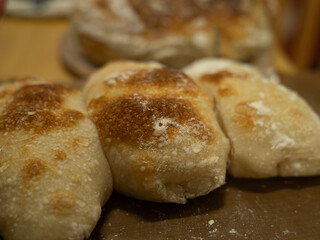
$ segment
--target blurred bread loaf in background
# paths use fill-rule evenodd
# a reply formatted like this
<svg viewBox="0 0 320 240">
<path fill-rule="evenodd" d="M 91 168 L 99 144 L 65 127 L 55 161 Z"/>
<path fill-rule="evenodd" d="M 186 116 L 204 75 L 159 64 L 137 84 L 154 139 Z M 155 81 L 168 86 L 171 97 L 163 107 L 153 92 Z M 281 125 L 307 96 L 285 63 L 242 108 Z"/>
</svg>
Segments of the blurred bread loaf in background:
<svg viewBox="0 0 320 240">
<path fill-rule="evenodd" d="M 180 67 L 189 63 L 198 58 L 213 56 L 221 56 L 241 60 L 251 60 L 258 57 L 271 46 L 272 37 L 265 10 L 263 1 L 253 0 L 177 0 L 173 1 L 169 0 L 78 0 L 72 17 L 73 27 L 81 46 L 84 55 L 94 63 L 99 65 L 111 60 L 120 59 L 149 60 L 155 60 L 173 67 Z"/>
</svg>

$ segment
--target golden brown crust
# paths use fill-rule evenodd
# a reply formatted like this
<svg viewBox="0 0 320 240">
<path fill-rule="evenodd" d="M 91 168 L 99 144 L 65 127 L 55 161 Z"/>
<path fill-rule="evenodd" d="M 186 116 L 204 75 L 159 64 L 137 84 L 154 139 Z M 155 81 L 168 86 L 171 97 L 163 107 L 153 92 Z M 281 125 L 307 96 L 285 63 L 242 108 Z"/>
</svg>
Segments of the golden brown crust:
<svg viewBox="0 0 320 240">
<path fill-rule="evenodd" d="M 12 93 L 12 91 L 8 90 L 3 90 L 1 91 L 0 92 L 0 99 L 3 98 L 4 98 L 11 95 Z"/>
<path fill-rule="evenodd" d="M 0 92 L 6 92 L 0 100 L 0 234 L 5 239 L 18 240 L 16 239 L 48 240 L 67 239 L 87 239 L 99 219 L 101 208 L 110 195 L 112 188 L 112 179 L 108 163 L 103 153 L 95 126 L 88 118 L 81 92 L 59 84 L 50 84 L 40 79 L 26 78 L 21 80 L 8 82 L 0 85 Z M 73 142 L 77 138 L 77 145 Z"/>
<path fill-rule="evenodd" d="M 46 165 L 45 165 L 44 161 L 43 161 L 39 159 L 28 159 L 24 164 L 22 171 L 22 176 L 26 179 L 34 180 L 37 177 L 44 173 L 46 169 Z"/>
<path fill-rule="evenodd" d="M 67 158 L 67 154 L 63 151 L 61 150 L 59 150 L 55 152 L 54 156 L 54 160 L 58 161 L 62 161 L 66 159 Z"/>
<path fill-rule="evenodd" d="M 262 76 L 258 71 L 247 65 L 226 60 L 208 59 L 197 61 L 184 69 L 186 73 L 203 83 L 205 87 L 214 97 L 219 117 L 229 138 L 232 143 L 231 160 L 228 168 L 229 174 L 235 177 L 242 177 L 259 178 L 279 176 L 308 176 L 320 174 L 319 142 L 320 138 L 320 123 L 318 117 L 303 99 L 295 93 L 283 86 Z M 231 88 L 234 93 L 226 94 Z M 231 71 L 232 75 L 226 72 Z"/>
<path fill-rule="evenodd" d="M 136 146 L 144 146 L 157 141 L 160 139 L 161 135 L 155 134 L 155 128 L 158 127 L 165 127 L 170 139 L 175 137 L 174 136 L 179 130 L 178 125 L 182 125 L 198 126 L 200 134 L 195 136 L 202 139 L 205 135 L 209 141 L 211 137 L 205 130 L 207 127 L 203 126 L 201 119 L 200 114 L 196 112 L 191 103 L 185 100 L 181 99 L 165 97 L 148 97 L 136 95 L 129 95 L 110 101 L 104 97 L 92 100 L 89 104 L 89 110 L 95 113 L 91 116 L 97 127 L 102 139 L 111 139 L 114 141 L 120 142 Z M 161 123 L 161 119 L 169 119 L 170 122 Z M 163 126 L 164 124 L 168 126 Z"/>
<path fill-rule="evenodd" d="M 233 117 L 233 120 L 235 124 L 247 130 L 251 131 L 254 126 L 254 122 L 256 121 L 258 117 L 256 113 L 258 111 L 257 110 L 249 106 L 250 102 L 251 101 L 245 101 L 238 103 L 235 107 L 235 113 Z"/>
<path fill-rule="evenodd" d="M 205 74 L 202 76 L 201 77 L 200 81 L 205 82 L 211 83 L 214 84 L 220 84 L 224 79 L 233 78 L 245 78 L 247 77 L 243 74 L 237 74 L 226 70 L 222 70 L 212 74 Z"/>
<path fill-rule="evenodd" d="M 113 50 L 111 47 L 103 43 L 103 42 L 89 36 L 88 35 L 79 33 L 78 36 L 79 41 L 83 48 L 82 48 L 86 56 L 91 60 L 93 64 L 97 64 L 97 65 L 105 63 L 107 61 L 111 60 L 115 60 L 125 58 L 125 56 L 121 55 L 122 54 L 118 51 Z"/>
<path fill-rule="evenodd" d="M 27 85 L 22 87 L 13 93 L 12 92 L 12 97 L 2 111 L 0 118 L 0 131 L 7 132 L 18 130 L 31 130 L 36 133 L 40 133 L 52 130 L 59 127 L 70 127 L 85 117 L 82 112 L 74 110 L 65 109 L 61 106 L 64 100 L 64 94 L 68 93 L 69 94 L 76 91 L 66 86 L 55 84 L 57 85 L 39 84 L 37 85 Z"/>
<path fill-rule="evenodd" d="M 128 81 L 126 83 L 129 85 L 134 85 L 144 87 L 144 85 L 151 85 L 159 87 L 166 87 L 174 85 L 174 86 L 178 86 L 180 84 L 184 84 L 188 86 L 185 86 L 192 89 L 197 86 L 188 76 L 181 72 L 175 69 L 167 68 L 161 68 L 163 69 L 145 70 L 141 70 L 135 74 L 129 77 Z"/>
<path fill-rule="evenodd" d="M 184 74 L 176 70 L 165 68 L 155 63 L 140 63 L 128 61 L 110 63 L 93 75 L 84 90 L 90 116 L 95 123 L 99 133 L 101 142 L 113 172 L 114 186 L 117 191 L 136 198 L 152 201 L 185 203 L 187 199 L 206 194 L 224 183 L 225 176 L 227 153 L 229 149 L 229 143 L 221 131 L 214 114 L 212 100 L 201 87 Z"/>
<path fill-rule="evenodd" d="M 70 213 L 67 211 L 71 209 L 75 206 L 75 200 L 73 196 L 69 193 L 65 192 L 59 192 L 51 195 L 48 202 L 49 202 L 48 206 L 49 210 L 54 211 L 55 214 L 66 214 Z"/>
<path fill-rule="evenodd" d="M 288 115 L 292 116 L 293 119 L 302 123 L 307 117 L 305 113 L 299 109 L 295 107 L 291 107 L 290 109 L 289 107 L 288 114 Z"/>
<path fill-rule="evenodd" d="M 132 70 L 127 71 L 120 74 L 111 76 L 106 78 L 105 85 L 108 87 L 115 85 L 118 87 L 126 87 L 130 88 L 130 91 L 141 91 L 145 89 L 150 87 L 163 88 L 177 89 L 182 92 L 186 94 L 196 96 L 199 92 L 199 86 L 185 74 L 175 69 L 167 68 L 160 68 L 156 69 L 141 69 L 132 71 Z"/>
<path fill-rule="evenodd" d="M 230 86 L 223 86 L 219 88 L 218 87 L 217 93 L 219 96 L 224 97 L 228 97 L 233 96 L 237 94 L 237 91 L 236 90 L 231 87 L 233 86 L 228 85 Z"/>
<path fill-rule="evenodd" d="M 177 0 L 173 1 L 169 0 L 159 1 L 153 1 L 135 0 L 130 0 L 130 3 L 137 13 L 139 17 L 147 27 L 148 30 L 153 29 L 157 31 L 165 29 L 170 31 L 171 30 L 177 32 L 183 30 L 185 26 L 193 20 L 198 17 L 204 16 L 206 12 L 200 8 L 193 0 Z"/>
</svg>

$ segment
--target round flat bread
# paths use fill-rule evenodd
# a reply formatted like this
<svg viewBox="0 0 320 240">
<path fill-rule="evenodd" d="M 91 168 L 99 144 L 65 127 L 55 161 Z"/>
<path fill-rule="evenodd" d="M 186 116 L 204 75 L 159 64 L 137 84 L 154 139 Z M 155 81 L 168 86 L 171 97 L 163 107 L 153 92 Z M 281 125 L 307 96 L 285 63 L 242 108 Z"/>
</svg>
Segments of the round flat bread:
<svg viewBox="0 0 320 240">
<path fill-rule="evenodd" d="M 219 55 L 242 60 L 249 60 L 259 57 L 271 44 L 271 32 L 268 23 L 263 3 L 258 0 L 225 0 L 221 1 L 213 0 L 117 0 L 78 0 L 76 4 L 72 20 L 74 28 L 85 56 L 98 65 L 107 61 L 121 59 L 144 60 L 156 60 L 173 67 L 181 67 L 199 58 Z"/>
</svg>

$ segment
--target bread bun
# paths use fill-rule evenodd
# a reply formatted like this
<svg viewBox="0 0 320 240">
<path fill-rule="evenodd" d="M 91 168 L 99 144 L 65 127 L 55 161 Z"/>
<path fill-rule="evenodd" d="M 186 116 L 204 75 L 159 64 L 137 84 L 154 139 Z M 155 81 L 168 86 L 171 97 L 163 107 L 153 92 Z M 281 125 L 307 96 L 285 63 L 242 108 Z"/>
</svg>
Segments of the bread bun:
<svg viewBox="0 0 320 240">
<path fill-rule="evenodd" d="M 68 239 L 81 240 L 88 237 L 99 219 L 102 205 L 106 202 L 112 191 L 112 179 L 108 164 L 101 147 L 96 128 L 87 115 L 84 103 L 80 92 L 60 84 L 49 84 L 43 81 L 32 79 L 25 79 L 20 81 L 0 85 L 0 234 L 6 240 L 57 240 Z"/>
<path fill-rule="evenodd" d="M 127 61 L 120 61 L 111 63 L 92 75 L 84 91 L 90 116 L 96 125 L 104 151 L 109 161 L 113 176 L 115 189 L 119 192 L 140 199 L 161 202 L 168 202 L 185 203 L 187 199 L 203 195 L 224 184 L 226 165 L 229 149 L 229 143 L 220 129 L 213 111 L 213 103 L 209 95 L 187 76 L 177 70 L 166 68 L 156 63 L 138 63 Z"/>
<path fill-rule="evenodd" d="M 96 64 L 101 64 L 111 60 L 120 59 L 149 60 L 156 60 L 173 67 L 181 67 L 199 58 L 220 55 L 242 60 L 248 60 L 256 57 L 271 45 L 271 35 L 263 5 L 260 1 L 253 0 L 249 1 L 239 0 L 240 1 L 191 0 L 78 0 L 73 15 L 73 26 L 85 55 Z"/>
<path fill-rule="evenodd" d="M 228 173 L 235 177 L 261 178 L 279 176 L 308 176 L 320 174 L 320 122 L 319 118 L 306 102 L 295 93 L 280 84 L 265 78 L 253 67 L 228 60 L 204 59 L 196 62 L 185 68 L 184 72 L 203 85 L 214 97 L 219 117 L 232 146 L 231 157 Z"/>
</svg>

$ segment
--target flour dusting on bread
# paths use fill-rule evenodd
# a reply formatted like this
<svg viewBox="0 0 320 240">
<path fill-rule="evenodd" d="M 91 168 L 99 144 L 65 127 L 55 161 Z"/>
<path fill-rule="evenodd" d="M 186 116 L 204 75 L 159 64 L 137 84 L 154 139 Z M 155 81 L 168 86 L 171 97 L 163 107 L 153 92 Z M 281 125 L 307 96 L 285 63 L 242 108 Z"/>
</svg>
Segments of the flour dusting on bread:
<svg viewBox="0 0 320 240">
<path fill-rule="evenodd" d="M 145 63 L 127 62 L 111 63 L 91 77 L 85 91 L 89 114 L 97 127 L 105 153 L 111 165 L 117 191 L 133 197 L 152 201 L 185 203 L 186 199 L 205 194 L 224 183 L 225 168 L 229 146 L 228 142 L 222 132 L 212 109 L 213 105 L 210 96 L 185 74 L 177 70 Z"/>
<path fill-rule="evenodd" d="M 255 108 L 257 110 L 257 114 L 260 115 L 267 115 L 271 114 L 272 111 L 268 107 L 264 105 L 262 101 L 255 101 L 257 102 L 252 102 L 248 104 L 251 107 Z"/>
<path fill-rule="evenodd" d="M 244 64 L 229 60 L 209 59 L 198 60 L 183 70 L 206 88 L 215 100 L 218 115 L 223 127 L 232 144 L 231 160 L 228 170 L 231 175 L 238 177 L 260 178 L 278 176 L 307 176 L 320 174 L 320 134 L 320 121 L 317 115 L 304 100 L 295 93 L 279 83 L 267 78 L 254 68 Z"/>
<path fill-rule="evenodd" d="M 99 219 L 102 206 L 111 194 L 112 186 L 112 180 L 108 163 L 103 153 L 96 129 L 88 117 L 82 97 L 80 92 L 64 85 L 47 83 L 42 80 L 29 78 L 0 85 L 0 210 L 0 235 L 7 239 L 17 240 L 22 239 L 31 240 L 38 240 L 42 239 L 53 240 L 61 239 L 61 235 L 68 239 L 83 239 L 88 237 Z"/>
</svg>

